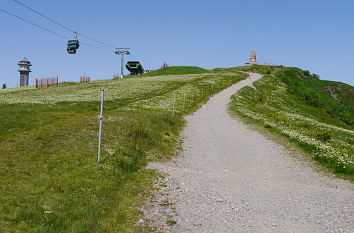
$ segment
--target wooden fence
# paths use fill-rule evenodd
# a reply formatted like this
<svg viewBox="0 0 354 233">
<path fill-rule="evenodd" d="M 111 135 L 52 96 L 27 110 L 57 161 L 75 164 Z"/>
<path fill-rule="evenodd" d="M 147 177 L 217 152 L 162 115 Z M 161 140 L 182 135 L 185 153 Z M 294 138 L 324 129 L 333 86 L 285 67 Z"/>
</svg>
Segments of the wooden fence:
<svg viewBox="0 0 354 233">
<path fill-rule="evenodd" d="M 80 83 L 90 82 L 90 77 L 88 76 L 80 76 Z"/>
<path fill-rule="evenodd" d="M 36 88 L 40 88 L 52 86 L 57 86 L 58 84 L 58 75 L 57 77 L 51 78 L 36 78 L 35 82 L 35 86 Z"/>
</svg>

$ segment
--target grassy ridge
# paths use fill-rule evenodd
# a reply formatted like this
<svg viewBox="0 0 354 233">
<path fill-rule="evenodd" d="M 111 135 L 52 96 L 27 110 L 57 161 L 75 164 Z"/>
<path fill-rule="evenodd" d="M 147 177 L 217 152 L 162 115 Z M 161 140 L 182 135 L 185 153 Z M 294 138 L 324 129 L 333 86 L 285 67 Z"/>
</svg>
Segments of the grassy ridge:
<svg viewBox="0 0 354 233">
<path fill-rule="evenodd" d="M 325 111 L 333 117 L 337 117 L 349 125 L 354 126 L 354 106 L 353 102 L 354 96 L 354 87 L 347 85 L 334 82 L 325 82 L 319 79 L 317 75 L 312 75 L 307 71 L 303 71 L 299 69 L 294 68 L 290 69 L 283 69 L 283 72 L 280 77 L 282 82 L 287 85 L 287 92 L 296 96 L 304 100 L 309 104 L 317 108 L 323 109 Z"/>
<path fill-rule="evenodd" d="M 163 69 L 158 69 L 150 72 L 140 76 L 148 77 L 166 75 L 175 75 L 194 74 L 198 74 L 207 73 L 210 71 L 199 67 L 191 66 L 170 66 Z"/>
<path fill-rule="evenodd" d="M 140 213 L 137 208 L 147 195 L 146 190 L 150 188 L 150 182 L 157 175 L 144 168 L 149 161 L 162 159 L 174 154 L 179 133 L 184 125 L 183 116 L 192 112 L 208 99 L 210 95 L 225 88 L 231 84 L 246 77 L 241 74 L 227 72 L 204 75 L 162 76 L 118 80 L 96 81 L 84 84 L 70 83 L 45 89 L 23 88 L 12 90 L 0 91 L 0 226 L 0 232 L 137 232 L 145 229 L 136 229 L 135 224 Z M 102 164 L 97 164 L 97 139 L 100 90 L 105 88 L 106 98 L 104 111 Z M 175 117 L 171 116 L 174 92 L 176 96 Z M 182 101 L 185 95 L 186 102 Z"/>
<path fill-rule="evenodd" d="M 353 118 L 354 114 L 354 87 L 347 84 L 338 82 L 330 81 L 321 81 L 321 84 L 324 90 L 325 90 L 331 95 L 332 99 L 334 98 L 337 102 L 341 103 L 342 110 L 344 107 L 344 111 L 343 116 L 339 115 L 339 117 L 343 117 L 343 120 L 352 126 L 354 126 Z M 332 114 L 336 114 L 335 110 Z"/>
<path fill-rule="evenodd" d="M 292 68 L 261 66 L 253 66 L 251 67 L 242 67 L 243 72 L 248 70 L 265 74 L 264 78 L 254 84 L 257 89 L 247 87 L 242 89 L 238 94 L 233 97 L 232 105 L 231 109 L 249 123 L 257 125 L 262 127 L 273 134 L 280 136 L 299 148 L 311 155 L 313 159 L 318 161 L 335 173 L 343 177 L 354 180 L 354 150 L 352 145 L 354 144 L 353 117 L 352 111 L 353 107 L 353 87 L 344 84 L 319 80 L 317 75 L 310 75 L 308 71 L 304 71 L 296 68 Z M 333 90 L 327 91 L 329 85 Z M 339 94 L 337 87 L 341 91 Z"/>
</svg>

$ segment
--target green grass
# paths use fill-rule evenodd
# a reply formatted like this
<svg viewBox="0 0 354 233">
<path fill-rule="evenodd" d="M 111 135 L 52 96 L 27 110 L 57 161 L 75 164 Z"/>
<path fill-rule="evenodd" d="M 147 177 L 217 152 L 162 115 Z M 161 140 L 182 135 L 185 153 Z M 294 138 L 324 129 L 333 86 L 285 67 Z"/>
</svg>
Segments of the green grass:
<svg viewBox="0 0 354 233">
<path fill-rule="evenodd" d="M 319 80 L 317 75 L 311 75 L 308 71 L 304 71 L 297 68 L 274 67 L 260 66 L 253 66 L 236 68 L 245 71 L 257 72 L 265 74 L 264 78 L 255 83 L 256 90 L 249 87 L 244 88 L 236 95 L 233 98 L 231 109 L 247 122 L 254 125 L 260 126 L 272 134 L 280 136 L 286 141 L 303 150 L 315 160 L 334 173 L 347 179 L 354 180 L 354 151 L 353 146 L 354 142 L 353 119 L 354 118 L 353 111 L 354 88 L 348 85 L 340 83 Z M 329 86 L 332 89 L 330 94 L 328 90 Z"/>
<path fill-rule="evenodd" d="M 140 76 L 148 77 L 166 75 L 175 75 L 194 74 L 201 74 L 210 72 L 210 71 L 199 67 L 191 66 L 170 66 L 163 69 L 160 69 L 154 70 L 146 74 Z"/>
<path fill-rule="evenodd" d="M 276 66 L 266 65 L 253 65 L 251 66 L 243 66 L 237 67 L 233 70 L 237 70 L 247 72 L 254 72 L 262 74 L 270 74 L 272 72 L 280 69 L 284 67 L 280 66 Z"/>
<path fill-rule="evenodd" d="M 318 79 L 317 75 L 312 75 L 307 71 L 303 71 L 293 68 L 291 69 L 283 69 L 283 73 L 280 75 L 281 81 L 287 85 L 287 92 L 293 94 L 303 100 L 310 105 L 323 110 L 333 117 L 337 117 L 349 125 L 354 126 L 354 104 L 349 100 L 353 101 L 354 97 L 354 88 L 348 85 L 332 82 L 324 82 Z M 333 91 L 333 95 L 328 93 L 329 88 Z"/>
<path fill-rule="evenodd" d="M 148 162 L 165 159 L 175 154 L 179 135 L 184 125 L 184 116 L 194 111 L 213 94 L 246 77 L 245 75 L 225 71 L 216 73 L 147 77 L 141 77 L 116 80 L 94 81 L 90 83 L 67 83 L 44 89 L 36 89 L 31 87 L 0 90 L 0 232 L 130 232 L 149 231 L 149 229 L 140 229 L 135 226 L 140 214 L 138 208 L 148 195 L 152 180 L 158 175 L 144 168 Z M 100 89 L 105 89 L 106 98 L 104 110 L 102 164 L 97 164 L 98 119 L 100 94 Z M 176 96 L 175 116 L 172 117 L 173 94 Z"/>
</svg>

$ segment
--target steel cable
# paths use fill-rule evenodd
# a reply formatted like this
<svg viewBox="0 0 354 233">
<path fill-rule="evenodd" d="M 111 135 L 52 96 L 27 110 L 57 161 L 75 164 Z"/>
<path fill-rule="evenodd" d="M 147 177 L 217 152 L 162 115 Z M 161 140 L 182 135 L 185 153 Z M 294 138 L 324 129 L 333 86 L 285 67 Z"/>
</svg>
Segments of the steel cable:
<svg viewBox="0 0 354 233">
<path fill-rule="evenodd" d="M 21 2 L 17 0 L 12 0 L 15 2 L 26 8 L 31 11 L 37 14 L 54 23 L 72 33 L 76 33 L 76 31 L 54 20 L 40 12 L 37 11 Z M 115 48 L 115 46 L 113 46 L 104 42 L 95 39 L 84 34 L 78 32 L 77 34 L 85 38 L 95 42 L 98 43 L 99 43 L 108 47 L 116 49 Z"/>
<path fill-rule="evenodd" d="M 5 13 L 22 21 L 37 27 L 41 29 L 57 36 L 66 39 L 64 40 L 68 40 L 69 39 L 65 36 L 47 28 L 33 22 L 29 20 L 23 18 L 10 12 L 0 8 L 0 12 L 1 11 Z M 86 43 L 81 42 L 80 44 L 95 48 L 104 51 L 112 53 L 115 52 L 107 49 L 106 49 L 93 45 Z"/>
</svg>

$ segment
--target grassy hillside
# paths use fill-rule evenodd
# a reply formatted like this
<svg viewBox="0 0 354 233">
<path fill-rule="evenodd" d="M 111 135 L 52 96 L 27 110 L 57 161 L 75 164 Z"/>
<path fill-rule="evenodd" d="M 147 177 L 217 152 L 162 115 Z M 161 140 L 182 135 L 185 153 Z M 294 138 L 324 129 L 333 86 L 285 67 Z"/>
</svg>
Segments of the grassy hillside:
<svg viewBox="0 0 354 233">
<path fill-rule="evenodd" d="M 94 81 L 90 83 L 67 83 L 44 89 L 36 89 L 31 87 L 0 90 L 0 232 L 135 232 L 144 230 L 134 227 L 140 213 L 137 208 L 146 196 L 152 180 L 156 175 L 152 171 L 146 170 L 145 166 L 149 161 L 163 159 L 175 154 L 175 149 L 180 131 L 184 125 L 183 116 L 192 112 L 212 95 L 212 89 L 217 92 L 242 79 L 245 75 L 229 72 L 210 73 L 206 74 L 195 74 L 167 76 L 143 77 L 116 80 Z M 98 123 L 100 92 L 101 88 L 105 90 L 106 98 L 104 110 L 102 163 L 97 165 Z M 173 98 L 176 94 L 175 116 L 172 117 Z"/>
<path fill-rule="evenodd" d="M 354 87 L 347 84 L 338 82 L 330 81 L 321 81 L 321 85 L 326 92 L 328 92 L 332 98 L 331 99 L 333 102 L 333 98 L 337 102 L 341 103 L 342 108 L 344 108 L 344 112 L 342 112 L 343 117 L 342 115 L 344 121 L 353 126 L 354 126 L 353 118 L 354 114 Z M 337 112 L 333 112 L 334 115 Z"/>
<path fill-rule="evenodd" d="M 313 158 L 338 175 L 350 179 L 354 180 L 354 150 L 353 146 L 354 142 L 354 116 L 353 111 L 354 87 L 340 83 L 319 80 L 318 75 L 311 75 L 308 71 L 304 71 L 296 68 L 274 67 L 266 66 L 239 67 L 238 69 L 245 71 L 250 71 L 262 73 L 266 76 L 255 84 L 256 90 L 249 87 L 243 88 L 238 94 L 233 97 L 232 105 L 231 109 L 249 123 L 260 126 L 274 135 L 277 135 L 308 153 Z"/>
<path fill-rule="evenodd" d="M 199 67 L 191 66 L 171 66 L 163 69 L 159 69 L 155 70 L 141 76 L 151 77 L 152 76 L 171 75 L 175 75 L 194 74 L 198 74 L 207 73 L 210 71 Z"/>
<path fill-rule="evenodd" d="M 347 85 L 334 82 L 328 82 L 320 80 L 317 75 L 312 75 L 307 71 L 303 71 L 294 68 L 292 69 L 283 69 L 283 73 L 280 77 L 282 82 L 286 84 L 288 93 L 293 94 L 312 106 L 323 110 L 333 117 L 338 118 L 349 125 L 354 126 L 354 104 L 349 100 L 353 101 L 354 95 L 354 87 Z"/>
</svg>

